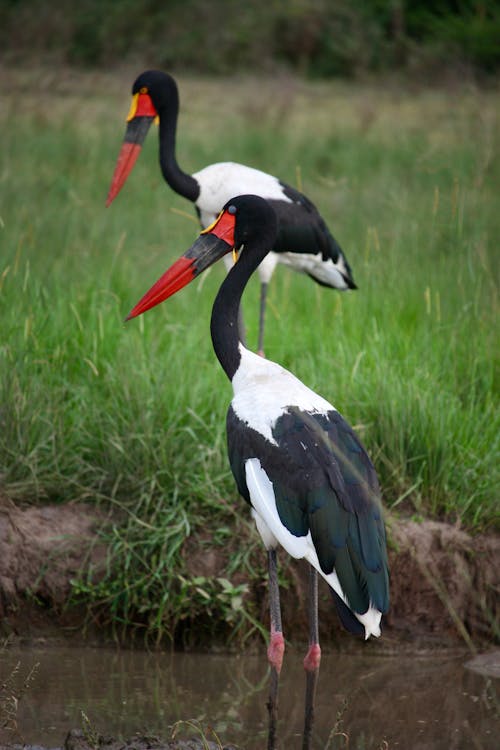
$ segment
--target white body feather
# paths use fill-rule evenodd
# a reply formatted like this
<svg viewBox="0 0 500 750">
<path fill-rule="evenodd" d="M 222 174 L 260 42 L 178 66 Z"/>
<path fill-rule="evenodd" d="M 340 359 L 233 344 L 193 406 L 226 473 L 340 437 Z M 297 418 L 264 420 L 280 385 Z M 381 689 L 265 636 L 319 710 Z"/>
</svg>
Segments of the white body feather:
<svg viewBox="0 0 500 750">
<path fill-rule="evenodd" d="M 313 255 L 309 253 L 277 253 L 279 262 L 286 266 L 290 267 L 297 272 L 303 273 L 311 276 L 321 283 L 334 287 L 342 292 L 349 288 L 345 280 L 345 276 L 349 276 L 343 256 L 341 254 L 335 264 L 331 258 L 325 261 L 320 253 Z"/>
<path fill-rule="evenodd" d="M 275 177 L 256 169 L 232 162 L 222 162 L 208 166 L 192 175 L 198 182 L 200 189 L 200 193 L 196 203 L 199 210 L 201 223 L 205 227 L 213 222 L 226 202 L 232 198 L 242 194 L 255 194 L 269 200 L 278 200 L 290 203 L 293 202 L 285 194 L 279 180 Z"/>
</svg>

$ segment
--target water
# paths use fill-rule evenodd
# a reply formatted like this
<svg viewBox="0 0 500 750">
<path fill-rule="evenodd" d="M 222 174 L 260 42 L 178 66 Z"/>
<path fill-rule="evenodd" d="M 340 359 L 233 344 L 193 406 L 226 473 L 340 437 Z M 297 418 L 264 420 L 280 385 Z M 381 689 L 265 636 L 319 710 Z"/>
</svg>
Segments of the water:
<svg viewBox="0 0 500 750">
<path fill-rule="evenodd" d="M 171 725 L 180 720 L 197 719 L 215 729 L 223 742 L 233 743 L 245 750 L 262 750 L 267 744 L 267 701 L 268 682 L 265 655 L 240 656 L 143 652 L 95 648 L 39 647 L 12 647 L 0 652 L 0 685 L 18 661 L 21 665 L 18 685 L 36 662 L 40 662 L 34 681 L 18 704 L 17 723 L 24 742 L 52 747 L 61 746 L 68 729 L 82 727 L 81 710 L 87 715 L 94 730 L 103 734 L 130 737 L 134 732 L 156 733 L 166 739 L 171 737 Z M 318 686 L 312 748 L 324 750 L 334 728 L 349 735 L 349 750 L 378 750 L 382 748 L 411 750 L 496 750 L 500 747 L 498 715 L 499 680 L 464 667 L 463 659 L 436 657 L 427 658 L 347 655 L 331 652 L 323 655 Z M 280 712 L 277 749 L 286 750 L 301 747 L 305 680 L 301 664 L 302 654 L 288 648 L 280 682 Z M 340 734 L 330 739 L 329 750 L 348 747 Z M 0 740 L 20 741 L 19 737 L 2 732 Z"/>
</svg>

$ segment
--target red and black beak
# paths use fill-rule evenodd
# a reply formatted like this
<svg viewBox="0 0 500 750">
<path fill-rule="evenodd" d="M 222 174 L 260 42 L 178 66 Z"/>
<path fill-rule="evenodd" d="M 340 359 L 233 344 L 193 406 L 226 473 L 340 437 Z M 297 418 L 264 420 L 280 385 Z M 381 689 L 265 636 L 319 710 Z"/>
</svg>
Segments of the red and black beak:
<svg viewBox="0 0 500 750">
<path fill-rule="evenodd" d="M 145 138 L 153 121 L 159 116 L 148 93 L 138 93 L 133 95 L 131 107 L 127 119 L 127 127 L 123 143 L 117 161 L 112 181 L 106 201 L 108 207 L 122 188 L 136 161 Z"/>
<path fill-rule="evenodd" d="M 206 269 L 234 248 L 235 215 L 226 210 L 219 215 L 214 223 L 202 232 L 191 248 L 178 259 L 156 282 L 135 306 L 127 316 L 127 321 L 141 314 L 162 302 L 188 284 Z"/>
</svg>

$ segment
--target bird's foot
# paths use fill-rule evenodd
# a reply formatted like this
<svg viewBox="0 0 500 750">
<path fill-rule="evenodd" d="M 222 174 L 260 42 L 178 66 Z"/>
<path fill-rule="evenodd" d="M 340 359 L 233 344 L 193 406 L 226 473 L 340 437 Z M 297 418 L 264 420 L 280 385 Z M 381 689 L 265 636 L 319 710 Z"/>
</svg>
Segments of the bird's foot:
<svg viewBox="0 0 500 750">
<path fill-rule="evenodd" d="M 257 352 L 258 356 L 265 358 L 265 354 L 263 349 L 259 349 Z"/>
<path fill-rule="evenodd" d="M 271 666 L 275 668 L 277 673 L 279 674 L 282 666 L 285 644 L 282 632 L 276 631 L 271 633 L 270 642 L 267 651 L 267 657 Z"/>
<path fill-rule="evenodd" d="M 321 658 L 321 649 L 319 643 L 315 643 L 310 646 L 308 651 L 305 657 L 303 662 L 305 670 L 309 672 L 312 672 L 319 669 Z"/>
</svg>

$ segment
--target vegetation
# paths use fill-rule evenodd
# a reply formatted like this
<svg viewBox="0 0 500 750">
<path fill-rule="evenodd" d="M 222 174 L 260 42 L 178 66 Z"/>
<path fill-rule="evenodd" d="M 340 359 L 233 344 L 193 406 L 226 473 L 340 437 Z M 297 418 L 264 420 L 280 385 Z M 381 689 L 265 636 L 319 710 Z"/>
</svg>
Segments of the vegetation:
<svg viewBox="0 0 500 750">
<path fill-rule="evenodd" d="M 60 63 L 88 66 L 108 65 L 127 60 L 143 60 L 142 66 L 171 67 L 207 74 L 225 74 L 229 71 L 274 71 L 278 68 L 305 73 L 315 77 L 350 76 L 369 70 L 409 68 L 434 77 L 451 68 L 463 70 L 464 66 L 484 72 L 499 70 L 500 9 L 496 0 L 440 0 L 431 4 L 422 0 L 295 0 L 291 2 L 253 0 L 251 7 L 243 0 L 213 0 L 209 3 L 201 0 L 82 0 L 77 4 L 64 0 L 4 0 L 0 5 L 0 42 L 2 50 L 11 60 L 37 60 L 42 55 Z"/>
<path fill-rule="evenodd" d="M 35 680 L 39 665 L 39 663 L 35 663 L 24 675 L 23 670 L 20 660 L 14 666 L 1 676 L 0 681 L 0 737 L 4 732 L 12 736 L 19 736 L 18 717 L 18 711 L 20 702 Z M 0 643 L 0 654 L 8 645 L 7 641 Z"/>
<path fill-rule="evenodd" d="M 171 261 L 189 246 L 198 232 L 191 206 L 167 189 L 160 174 L 153 131 L 129 181 L 110 209 L 103 206 L 124 129 L 130 82 L 127 76 L 4 72 L 3 143 L 0 168 L 2 256 L 0 270 L 0 476 L 7 493 L 31 502 L 87 499 L 115 512 L 103 531 L 112 549 L 107 574 L 96 586 L 90 577 L 75 583 L 75 594 L 106 608 L 116 624 L 147 624 L 149 634 L 186 634 L 193 620 L 243 636 L 255 622 L 242 604 L 247 585 L 259 585 L 264 557 L 230 475 L 225 449 L 224 416 L 232 391 L 214 358 L 208 333 L 210 306 L 225 271 L 218 267 L 153 312 L 124 326 L 125 314 Z M 386 505 L 394 511 L 459 521 L 476 532 L 490 527 L 497 516 L 499 413 L 494 325 L 497 312 L 498 267 L 493 258 L 500 227 L 496 188 L 500 181 L 498 157 L 498 99 L 492 92 L 407 92 L 390 86 L 352 87 L 290 80 L 201 80 L 181 77 L 180 163 L 189 171 L 228 157 L 269 170 L 304 189 L 324 214 L 351 262 L 360 291 L 343 295 L 318 287 L 306 278 L 278 269 L 271 286 L 266 348 L 268 353 L 335 404 L 359 432 L 379 470 Z M 244 302 L 249 342 L 256 341 L 258 284 L 252 281 Z M 218 550 L 228 563 L 223 578 L 204 574 L 203 560 L 208 550 Z M 201 561 L 201 571 L 189 567 L 188 549 Z"/>
</svg>

